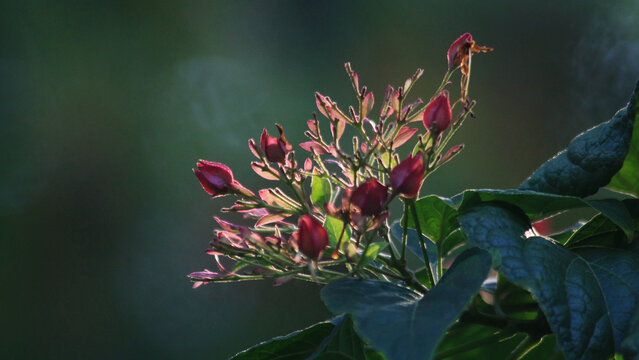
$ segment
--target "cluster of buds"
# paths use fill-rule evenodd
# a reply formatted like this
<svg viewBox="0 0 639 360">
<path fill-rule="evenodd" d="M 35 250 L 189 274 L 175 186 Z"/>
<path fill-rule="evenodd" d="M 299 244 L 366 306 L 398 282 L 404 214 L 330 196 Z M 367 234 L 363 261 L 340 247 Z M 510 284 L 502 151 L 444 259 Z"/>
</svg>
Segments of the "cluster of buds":
<svg viewBox="0 0 639 360">
<path fill-rule="evenodd" d="M 298 145 L 307 152 L 305 160 L 299 164 L 292 146 L 285 138 L 283 128 L 278 124 L 279 137 L 270 136 L 265 128 L 258 143 L 249 139 L 249 148 L 257 160 L 250 164 L 256 174 L 269 181 L 277 181 L 279 185 L 254 192 L 241 185 L 226 165 L 200 159 L 194 172 L 206 192 L 213 198 L 226 195 L 235 195 L 239 200 L 222 211 L 242 214 L 248 225 L 235 224 L 215 217 L 220 229 L 216 231 L 207 253 L 215 257 L 219 271 L 206 270 L 189 274 L 196 287 L 209 282 L 234 281 L 271 278 L 277 286 L 293 278 L 322 283 L 345 276 L 391 278 L 411 283 L 411 274 L 404 269 L 405 261 L 391 247 L 384 253 L 366 251 L 375 241 L 390 244 L 389 225 L 389 204 L 396 198 L 407 205 L 413 204 L 426 177 L 460 152 L 463 145 L 452 146 L 445 152 L 448 142 L 472 111 L 475 102 L 468 98 L 468 84 L 470 77 L 470 60 L 473 53 L 493 50 L 475 45 L 470 34 L 464 34 L 452 44 L 448 52 L 448 67 L 442 82 L 426 104 L 420 97 L 408 103 L 407 96 L 424 71 L 419 69 L 399 87 L 388 86 L 378 113 L 374 115 L 374 95 L 364 86 L 360 86 L 359 77 L 347 62 L 345 67 L 356 95 L 357 105 L 342 109 L 329 97 L 316 92 L 315 98 L 318 112 L 325 118 L 321 124 L 316 113 L 308 122 L 307 141 Z M 451 104 L 448 87 L 451 76 L 460 67 L 462 74 L 462 87 L 459 98 Z M 352 139 L 352 152 L 340 143 L 348 125 L 357 133 Z M 225 266 L 221 258 L 231 259 L 235 264 Z M 326 136 L 320 129 L 327 125 L 331 136 Z M 423 121 L 423 128 L 410 126 L 419 120 Z M 412 149 L 402 149 L 414 138 Z M 399 151 L 408 152 L 402 161 Z M 452 117 L 458 104 L 457 116 Z"/>
</svg>

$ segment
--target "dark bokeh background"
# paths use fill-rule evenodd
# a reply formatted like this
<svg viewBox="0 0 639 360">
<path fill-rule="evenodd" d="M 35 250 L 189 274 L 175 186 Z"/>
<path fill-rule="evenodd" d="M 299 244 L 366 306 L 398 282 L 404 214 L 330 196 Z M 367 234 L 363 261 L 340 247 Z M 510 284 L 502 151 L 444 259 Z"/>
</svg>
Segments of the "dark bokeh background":
<svg viewBox="0 0 639 360">
<path fill-rule="evenodd" d="M 457 139 L 468 147 L 458 160 L 431 178 L 425 190 L 450 196 L 468 187 L 514 188 L 538 165 L 562 147 L 578 132 L 610 117 L 626 100 L 639 73 L 639 6 L 634 2 L 480 1 L 441 2 L 337 1 L 308 2 L 276 1 L 157 2 L 131 1 L 95 3 L 66 1 L 2 3 L 0 16 L 0 358 L 224 358 L 256 342 L 306 326 L 330 316 L 318 299 L 319 287 L 296 282 L 274 289 L 269 282 L 208 286 L 193 291 L 184 275 L 213 265 L 204 252 L 214 226 L 212 216 L 231 200 L 209 200 L 190 171 L 199 157 L 227 163 L 241 182 L 254 189 L 263 184 L 250 170 L 246 140 L 277 121 L 285 126 L 290 141 L 301 142 L 305 121 L 314 109 L 313 91 L 319 90 L 343 104 L 352 103 L 351 88 L 341 66 L 349 60 L 379 100 L 387 83 L 399 84 L 419 66 L 426 71 L 415 92 L 426 97 L 438 84 L 446 66 L 445 51 L 456 37 L 469 30 L 481 44 L 497 48 L 493 53 L 474 58 L 471 93 L 479 102 L 476 120 L 469 121 Z"/>
</svg>

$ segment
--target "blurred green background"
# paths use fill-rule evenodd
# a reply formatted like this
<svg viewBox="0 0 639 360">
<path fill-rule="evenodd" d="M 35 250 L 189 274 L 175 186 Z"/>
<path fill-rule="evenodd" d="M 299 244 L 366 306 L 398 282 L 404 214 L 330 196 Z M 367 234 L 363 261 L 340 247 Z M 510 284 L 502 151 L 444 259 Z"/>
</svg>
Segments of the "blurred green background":
<svg viewBox="0 0 639 360">
<path fill-rule="evenodd" d="M 608 118 L 625 103 L 639 73 L 639 5 L 635 2 L 480 1 L 415 2 L 363 1 L 215 1 L 171 2 L 123 1 L 95 2 L 52 1 L 48 2 L 3 2 L 0 6 L 0 174 L 0 358 L 89 358 L 222 359 L 259 341 L 299 329 L 330 316 L 318 298 L 319 287 L 294 281 L 276 289 L 266 282 L 228 284 L 191 289 L 186 273 L 215 266 L 205 252 L 214 227 L 213 216 L 232 199 L 209 200 L 190 170 L 199 158 L 228 163 L 241 183 L 255 190 L 266 183 L 250 171 L 247 138 L 257 138 L 264 126 L 274 133 L 274 122 L 283 124 L 292 143 L 302 142 L 306 121 L 315 107 L 313 92 L 318 90 L 345 105 L 354 100 L 342 63 L 350 60 L 361 79 L 381 100 L 386 84 L 399 85 L 420 66 L 426 72 L 412 95 L 429 96 L 439 83 L 446 66 L 445 53 L 450 43 L 464 32 L 471 32 L 480 45 L 494 46 L 495 52 L 473 58 L 471 95 L 478 100 L 477 119 L 469 121 L 456 140 L 468 146 L 458 160 L 431 178 L 422 191 L 451 196 L 465 188 L 515 188 L 536 166 L 563 147 L 577 133 Z"/>
</svg>

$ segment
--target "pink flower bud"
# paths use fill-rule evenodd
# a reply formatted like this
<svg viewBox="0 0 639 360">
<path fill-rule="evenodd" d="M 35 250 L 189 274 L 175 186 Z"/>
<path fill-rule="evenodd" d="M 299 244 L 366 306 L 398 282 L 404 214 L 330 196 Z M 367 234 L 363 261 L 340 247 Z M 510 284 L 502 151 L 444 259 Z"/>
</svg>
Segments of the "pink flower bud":
<svg viewBox="0 0 639 360">
<path fill-rule="evenodd" d="M 362 215 L 371 216 L 381 214 L 388 197 L 388 188 L 374 179 L 369 179 L 356 188 L 351 195 L 350 200 L 352 205 L 358 208 Z"/>
<path fill-rule="evenodd" d="M 448 66 L 448 70 L 451 71 L 461 66 L 462 66 L 462 73 L 467 76 L 468 73 L 468 64 L 471 50 L 474 53 L 493 51 L 493 49 L 488 47 L 476 45 L 470 33 L 466 33 L 462 35 L 451 44 L 447 53 Z"/>
<path fill-rule="evenodd" d="M 448 96 L 448 91 L 444 90 L 434 99 L 427 105 L 423 115 L 423 122 L 425 127 L 434 133 L 437 134 L 441 133 L 449 127 L 452 117 L 452 112 Z"/>
<path fill-rule="evenodd" d="M 393 194 L 400 194 L 407 198 L 412 198 L 417 195 L 421 186 L 425 169 L 423 161 L 423 156 L 421 151 L 414 156 L 410 156 L 402 161 L 396 166 L 392 170 L 390 174 L 390 182 L 393 190 Z"/>
<path fill-rule="evenodd" d="M 474 42 L 471 33 L 466 33 L 462 35 L 451 44 L 447 53 L 448 67 L 449 70 L 453 70 L 460 66 L 469 55 L 470 48 Z"/>
<path fill-rule="evenodd" d="M 328 234 L 320 222 L 310 215 L 302 215 L 299 220 L 298 225 L 298 230 L 293 235 L 293 240 L 297 247 L 303 254 L 312 259 L 318 259 L 328 244 Z"/>
<path fill-rule="evenodd" d="M 280 135 L 279 139 L 272 136 L 269 136 L 266 129 L 264 129 L 261 138 L 261 147 L 265 154 L 267 159 L 272 162 L 284 163 L 285 161 L 286 154 L 292 150 L 292 146 L 288 142 L 284 136 L 283 130 L 281 126 L 276 124 Z"/>
<path fill-rule="evenodd" d="M 199 160 L 197 164 L 197 169 L 193 169 L 204 190 L 214 198 L 231 193 L 241 194 L 250 196 L 254 195 L 251 191 L 245 188 L 238 182 L 234 180 L 232 171 L 226 165 L 219 163 L 203 160 Z"/>
</svg>

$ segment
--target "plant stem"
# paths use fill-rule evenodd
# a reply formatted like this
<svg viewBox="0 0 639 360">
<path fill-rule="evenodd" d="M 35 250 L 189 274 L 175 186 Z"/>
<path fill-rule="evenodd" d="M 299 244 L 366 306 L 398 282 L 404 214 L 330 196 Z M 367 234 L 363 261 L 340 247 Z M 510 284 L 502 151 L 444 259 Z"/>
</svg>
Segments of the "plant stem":
<svg viewBox="0 0 639 360">
<path fill-rule="evenodd" d="M 472 350 L 474 349 L 488 344 L 500 342 L 508 339 L 516 335 L 516 334 L 508 332 L 497 332 L 487 337 L 469 342 L 453 348 L 448 350 L 442 351 L 436 354 L 433 359 L 439 360 Z"/>
<path fill-rule="evenodd" d="M 423 235 L 421 231 L 421 226 L 419 222 L 418 216 L 416 211 L 414 199 L 410 200 L 410 207 L 411 211 L 415 224 L 419 239 L 422 252 L 424 258 L 425 266 L 426 267 L 431 287 L 435 286 L 435 281 L 433 276 L 433 272 L 431 266 L 428 256 L 424 239 L 423 240 Z"/>
<path fill-rule="evenodd" d="M 407 240 L 408 218 L 408 204 L 405 200 L 404 205 L 404 215 L 402 239 L 402 244 L 401 261 L 405 261 L 405 252 L 407 245 Z"/>
<path fill-rule="evenodd" d="M 534 341 L 531 336 L 527 335 L 517 346 L 509 355 L 505 360 L 519 360 L 527 353 L 531 350 L 538 345 L 538 342 Z"/>
</svg>

